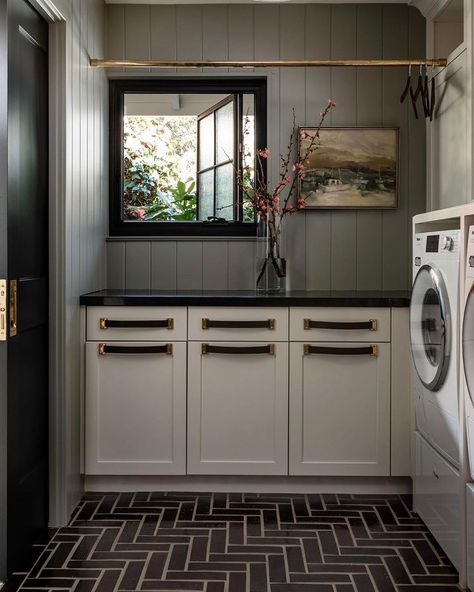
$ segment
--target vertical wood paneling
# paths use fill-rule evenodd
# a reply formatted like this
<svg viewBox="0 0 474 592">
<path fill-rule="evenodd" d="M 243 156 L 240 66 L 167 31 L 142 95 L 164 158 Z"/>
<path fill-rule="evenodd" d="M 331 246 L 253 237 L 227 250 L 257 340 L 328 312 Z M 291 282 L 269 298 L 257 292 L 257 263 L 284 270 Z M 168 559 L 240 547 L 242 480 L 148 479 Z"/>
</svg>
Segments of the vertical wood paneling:
<svg viewBox="0 0 474 592">
<path fill-rule="evenodd" d="M 107 8 L 106 49 L 106 53 L 108 57 L 119 59 L 123 59 L 125 56 L 125 5 L 109 5 Z"/>
<path fill-rule="evenodd" d="M 382 251 L 383 247 L 382 224 L 382 213 L 378 211 L 365 211 L 361 210 L 356 213 L 357 258 L 357 290 L 380 290 L 382 286 Z M 357 73 L 357 105 L 356 121 L 358 126 L 382 126 L 382 68 L 358 68 Z M 383 50 L 382 45 L 382 6 L 363 6 L 357 7 L 357 59 L 381 58 Z"/>
<path fill-rule="evenodd" d="M 254 288 L 255 284 L 255 244 L 250 241 L 234 241 L 230 240 L 228 244 L 228 290 L 250 290 Z"/>
<path fill-rule="evenodd" d="M 228 40 L 228 6 L 206 5 L 203 8 L 202 18 L 203 36 L 203 59 L 208 60 L 224 60 L 228 59 L 228 51 L 229 47 Z"/>
<path fill-rule="evenodd" d="M 51 27 L 51 82 L 50 89 L 52 102 L 55 106 L 51 123 L 55 141 L 51 143 L 51 237 L 54 247 L 51 299 L 52 323 L 51 416 L 56 419 L 51 426 L 51 487 L 50 526 L 61 526 L 65 524 L 81 496 L 83 488 L 80 473 L 81 359 L 81 331 L 79 297 L 81 293 L 102 288 L 107 283 L 103 235 L 105 231 L 107 162 L 107 99 L 108 91 L 105 72 L 91 71 L 88 64 L 90 55 L 104 56 L 105 6 L 100 0 L 86 0 L 79 2 L 64 0 L 60 6 L 66 20 Z M 124 34 L 123 9 L 111 10 L 111 22 L 120 27 L 120 36 L 108 36 L 108 48 L 116 56 L 122 53 Z M 120 265 L 124 266 L 123 254 L 119 253 Z"/>
<path fill-rule="evenodd" d="M 279 30 L 280 14 L 279 5 L 255 5 L 254 10 L 255 60 L 278 60 L 280 55 L 279 37 L 274 32 Z M 259 70 L 259 74 L 267 76 L 268 109 L 267 114 L 267 146 L 280 146 L 279 91 L 280 86 L 279 69 L 272 69 Z M 273 185 L 277 182 L 279 162 L 277 158 L 272 158 L 268 164 L 267 171 L 268 179 Z"/>
<path fill-rule="evenodd" d="M 425 130 L 426 124 L 423 118 L 417 120 L 414 115 L 413 110 L 409 108 L 408 129 L 408 148 L 409 152 L 408 167 L 408 229 L 409 257 L 410 263 L 412 256 L 412 246 L 411 223 L 413 216 L 424 211 L 426 207 L 426 190 L 427 180 L 425 175 L 420 175 L 419 171 L 424 169 L 426 165 L 426 152 L 427 146 Z M 409 24 L 409 56 L 423 55 L 426 44 L 425 24 L 424 19 L 418 10 L 410 7 L 408 12 Z M 408 286 L 411 286 L 411 263 L 406 270 Z"/>
<path fill-rule="evenodd" d="M 177 59 L 202 59 L 203 48 L 202 29 L 202 6 L 194 5 L 176 5 L 176 30 L 177 52 Z M 196 69 L 181 69 L 180 73 L 196 73 Z"/>
<path fill-rule="evenodd" d="M 288 219 L 286 236 L 290 288 L 295 289 L 402 289 L 408 287 L 410 223 L 411 216 L 424 208 L 425 169 L 424 165 L 425 121 L 415 121 L 405 105 L 400 106 L 399 97 L 404 85 L 406 72 L 392 69 L 309 69 L 269 69 L 257 72 L 268 76 L 268 144 L 272 153 L 269 178 L 274 183 L 278 172 L 278 153 L 286 148 L 291 126 L 291 108 L 295 107 L 298 124 L 314 125 L 322 108 L 330 96 L 338 103 L 326 125 L 338 126 L 400 126 L 401 140 L 400 210 L 392 211 L 306 211 Z M 119 57 L 131 51 L 156 58 L 256 59 L 315 58 L 362 58 L 424 56 L 425 22 L 417 10 L 399 5 L 261 5 L 219 5 L 108 6 L 107 52 L 110 57 Z M 224 279 L 213 276 L 213 262 L 223 248 L 228 253 L 227 286 L 231 289 L 253 289 L 254 246 L 251 241 L 149 241 L 151 257 L 135 264 L 147 269 L 140 278 L 157 289 L 224 286 Z M 108 264 L 108 279 L 118 286 L 121 280 L 114 262 L 113 272 Z M 191 245 L 199 245 L 196 253 Z M 165 274 L 163 265 L 170 265 Z M 132 35 L 130 26 L 138 32 Z"/>
<path fill-rule="evenodd" d="M 406 81 L 407 71 L 403 68 L 392 68 L 383 70 L 383 126 L 400 126 L 400 146 L 399 165 L 400 169 L 399 184 L 399 206 L 397 210 L 383 212 L 383 222 L 382 227 L 384 243 L 382 266 L 383 289 L 405 289 L 409 287 L 408 280 L 407 268 L 409 261 L 409 252 L 408 248 L 409 232 L 408 207 L 408 169 L 409 163 L 408 154 L 409 150 L 408 137 L 408 102 L 400 104 L 399 97 Z M 408 7 L 400 5 L 388 5 L 383 7 L 383 58 L 389 59 L 396 56 L 403 59 L 408 57 Z"/>
<path fill-rule="evenodd" d="M 151 59 L 168 59 L 173 60 L 177 59 L 176 11 L 176 7 L 171 5 L 152 5 L 150 9 L 151 49 Z M 169 73 L 169 69 L 157 70 L 153 71 L 159 74 L 165 73 Z"/>
<path fill-rule="evenodd" d="M 202 290 L 202 242 L 198 241 L 190 241 L 188 242 L 177 242 L 177 290 Z"/>
<path fill-rule="evenodd" d="M 177 285 L 176 268 L 176 256 L 177 246 L 175 241 L 159 241 L 151 244 L 151 288 L 155 290 L 175 290 Z"/>
<path fill-rule="evenodd" d="M 126 289 L 150 289 L 151 252 L 149 242 L 130 241 L 126 243 L 126 249 L 125 254 L 126 258 L 125 275 L 125 283 Z"/>
<path fill-rule="evenodd" d="M 294 108 L 297 127 L 305 122 L 305 68 L 281 68 L 280 73 L 280 143 L 279 150 L 280 154 L 286 154 L 288 142 L 292 127 L 292 112 Z M 288 280 L 289 288 L 293 290 L 305 289 L 306 281 L 306 247 L 305 224 L 305 212 L 299 212 L 287 218 L 285 223 L 286 245 L 288 264 Z M 304 37 L 305 23 L 305 5 L 300 5 L 280 6 L 280 59 L 295 59 L 299 56 L 304 55 L 305 47 Z M 291 156 L 293 160 L 297 157 L 296 152 Z"/>
<path fill-rule="evenodd" d="M 126 262 L 125 253 L 125 249 L 126 243 L 122 242 L 109 242 L 107 245 L 107 287 L 111 289 L 125 289 L 125 266 Z"/>
<path fill-rule="evenodd" d="M 228 51 L 230 60 L 254 60 L 254 40 L 255 36 L 254 23 L 254 7 L 250 5 L 229 5 L 228 10 Z M 242 69 L 230 69 L 238 72 L 242 74 Z"/>
<path fill-rule="evenodd" d="M 127 5 L 125 8 L 124 22 L 125 20 L 125 54 L 128 59 L 151 59 L 151 47 L 150 6 L 146 5 L 135 5 L 131 6 Z M 145 73 L 150 69 L 143 68 L 138 70 L 134 69 L 124 69 L 128 73 L 135 72 L 136 74 Z"/>
<path fill-rule="evenodd" d="M 357 240 L 356 211 L 332 211 L 331 224 L 331 288 L 335 290 L 351 290 L 356 289 L 357 281 Z M 336 100 L 337 106 L 332 115 L 332 124 L 336 126 L 353 126 L 356 119 L 356 70 L 352 68 L 334 68 L 331 74 L 332 84 L 332 98 Z M 332 7 L 331 34 L 331 58 L 336 59 L 341 59 L 345 56 L 356 55 L 357 47 L 356 33 L 357 29 L 357 7 L 338 5 Z"/>
<path fill-rule="evenodd" d="M 320 210 L 305 213 L 306 231 L 306 290 L 329 290 L 331 286 L 331 211 Z M 331 7 L 319 5 L 306 5 L 305 32 L 305 59 L 317 58 L 324 59 L 331 59 Z M 306 93 L 305 98 L 305 125 L 312 126 L 318 121 L 320 110 L 331 96 L 331 69 L 319 69 L 307 68 L 305 74 Z M 313 34 L 316 22 L 318 34 Z"/>
<path fill-rule="evenodd" d="M 215 242 L 209 241 L 203 242 L 202 261 L 202 286 L 204 290 L 226 290 L 228 285 L 228 244 L 225 242 Z"/>
</svg>

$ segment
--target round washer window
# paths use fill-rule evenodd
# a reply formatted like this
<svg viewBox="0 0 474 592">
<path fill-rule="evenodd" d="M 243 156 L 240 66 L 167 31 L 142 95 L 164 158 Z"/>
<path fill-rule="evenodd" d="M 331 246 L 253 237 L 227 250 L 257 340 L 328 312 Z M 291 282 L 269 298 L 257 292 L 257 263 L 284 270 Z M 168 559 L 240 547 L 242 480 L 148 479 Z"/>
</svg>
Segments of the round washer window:
<svg viewBox="0 0 474 592">
<path fill-rule="evenodd" d="M 410 310 L 410 325 L 412 354 L 416 371 L 421 381 L 428 389 L 435 391 L 441 388 L 446 376 L 449 365 L 451 338 L 449 303 L 443 278 L 437 269 L 426 264 L 419 271 L 414 282 Z"/>
</svg>

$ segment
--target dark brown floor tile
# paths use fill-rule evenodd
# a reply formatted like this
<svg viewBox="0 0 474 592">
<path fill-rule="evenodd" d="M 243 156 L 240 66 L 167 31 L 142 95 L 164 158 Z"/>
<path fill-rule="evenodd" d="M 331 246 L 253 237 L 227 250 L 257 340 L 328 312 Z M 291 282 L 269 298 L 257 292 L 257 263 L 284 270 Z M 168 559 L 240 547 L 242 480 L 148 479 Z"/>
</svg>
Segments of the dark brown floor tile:
<svg viewBox="0 0 474 592">
<path fill-rule="evenodd" d="M 246 573 L 239 573 L 235 572 L 229 574 L 229 592 L 241 592 L 246 590 L 246 584 L 247 578 Z"/>
<path fill-rule="evenodd" d="M 266 565 L 267 564 L 261 563 L 257 564 L 250 564 L 250 579 L 249 592 L 267 592 L 268 588 L 268 581 Z"/>
<path fill-rule="evenodd" d="M 152 553 L 151 555 L 145 575 L 145 579 L 161 579 L 163 574 L 164 567 L 167 561 L 168 555 L 167 553 Z"/>
<path fill-rule="evenodd" d="M 356 592 L 376 592 L 372 580 L 368 574 L 355 574 L 352 576 L 354 581 Z"/>
<path fill-rule="evenodd" d="M 120 581 L 118 586 L 118 590 L 136 590 L 142 574 L 146 562 L 135 561 L 131 561 L 128 565 Z"/>
<path fill-rule="evenodd" d="M 269 578 L 270 582 L 288 582 L 288 577 L 285 562 L 283 555 L 271 555 L 268 557 L 269 573 Z"/>
<path fill-rule="evenodd" d="M 386 568 L 382 565 L 369 565 L 368 569 L 377 588 L 378 592 L 397 592 L 391 578 Z"/>
</svg>

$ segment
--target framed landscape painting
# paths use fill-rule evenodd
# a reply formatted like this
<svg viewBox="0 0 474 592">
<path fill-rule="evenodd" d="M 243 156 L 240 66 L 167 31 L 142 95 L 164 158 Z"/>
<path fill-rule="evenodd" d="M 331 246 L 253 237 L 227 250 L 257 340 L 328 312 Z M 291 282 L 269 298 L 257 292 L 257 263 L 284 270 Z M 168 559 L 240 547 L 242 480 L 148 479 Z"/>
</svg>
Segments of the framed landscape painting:
<svg viewBox="0 0 474 592">
<path fill-rule="evenodd" d="M 305 200 L 306 208 L 347 209 L 392 209 L 398 207 L 398 172 L 399 132 L 398 128 L 321 128 L 320 133 L 320 145 L 311 155 L 306 170 L 306 176 L 300 180 L 299 197 Z M 317 130 L 310 127 L 299 128 L 299 154 L 303 154 Z"/>
</svg>

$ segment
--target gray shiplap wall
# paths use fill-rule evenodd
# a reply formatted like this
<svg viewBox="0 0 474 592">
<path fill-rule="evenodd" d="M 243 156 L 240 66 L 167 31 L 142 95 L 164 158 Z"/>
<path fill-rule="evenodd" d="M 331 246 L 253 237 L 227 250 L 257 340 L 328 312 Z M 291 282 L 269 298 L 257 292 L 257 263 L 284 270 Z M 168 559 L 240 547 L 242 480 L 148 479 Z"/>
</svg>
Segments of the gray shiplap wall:
<svg viewBox="0 0 474 592">
<path fill-rule="evenodd" d="M 89 67 L 89 56 L 104 55 L 105 23 L 105 8 L 102 0 L 57 0 L 55 4 L 66 20 L 50 26 L 50 62 L 51 160 L 50 178 L 51 192 L 50 207 L 51 311 L 50 432 L 51 469 L 50 506 L 50 526 L 61 526 L 66 524 L 83 491 L 80 467 L 81 442 L 80 437 L 81 402 L 81 323 L 79 297 L 81 293 L 103 288 L 106 281 L 106 251 L 103 238 L 106 229 L 108 128 L 108 88 L 105 73 Z"/>
<path fill-rule="evenodd" d="M 400 207 L 394 211 L 309 211 L 292 216 L 286 228 L 290 289 L 355 290 L 404 289 L 409 287 L 410 223 L 412 215 L 425 209 L 425 121 L 414 119 L 407 103 L 400 105 L 399 98 L 407 76 L 406 69 L 363 69 L 345 68 L 325 69 L 284 68 L 265 72 L 269 80 L 269 146 L 274 155 L 285 149 L 291 126 L 291 108 L 295 108 L 298 125 L 313 125 L 329 96 L 338 102 L 328 124 L 336 126 L 400 126 Z M 419 57 L 425 55 L 425 20 L 416 9 L 402 5 L 202 5 L 157 6 L 111 5 L 107 6 L 108 58 L 230 59 L 365 58 L 398 58 Z M 221 241 L 201 240 L 114 240 L 107 241 L 107 284 L 109 288 L 210 289 L 247 289 L 253 287 L 253 242 L 236 240 Z M 151 75 L 147 72 L 122 71 L 110 72 L 112 76 Z M 276 157 L 270 164 L 274 180 L 278 164 Z"/>
</svg>

